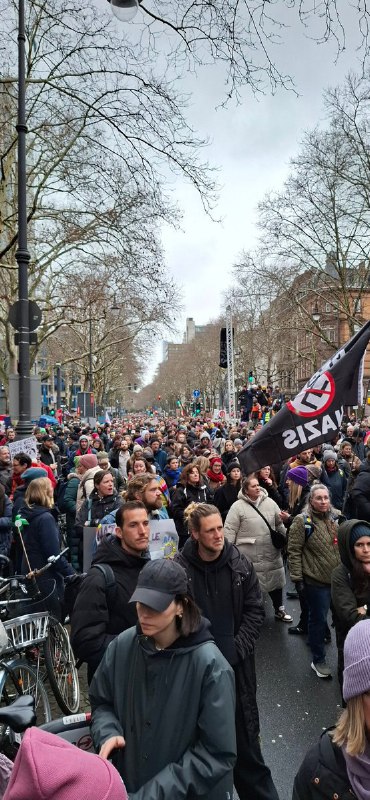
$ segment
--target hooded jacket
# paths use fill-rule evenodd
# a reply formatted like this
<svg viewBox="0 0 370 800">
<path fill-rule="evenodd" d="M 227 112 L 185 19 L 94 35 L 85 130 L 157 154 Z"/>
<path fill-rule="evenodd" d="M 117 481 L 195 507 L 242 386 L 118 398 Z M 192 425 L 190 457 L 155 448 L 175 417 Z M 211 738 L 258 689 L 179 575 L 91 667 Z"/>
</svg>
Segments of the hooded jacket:
<svg viewBox="0 0 370 800">
<path fill-rule="evenodd" d="M 360 594 L 355 592 L 351 573 L 353 569 L 355 558 L 350 547 L 350 538 L 353 527 L 359 523 L 368 527 L 370 537 L 370 524 L 360 520 L 354 519 L 342 523 L 338 530 L 338 545 L 341 562 L 334 570 L 332 574 L 331 587 L 333 613 L 337 637 L 338 649 L 343 647 L 345 637 L 352 626 L 365 618 L 356 611 L 361 606 L 368 605 L 370 614 L 370 579 L 368 594 Z"/>
<path fill-rule="evenodd" d="M 239 707 L 242 709 L 245 725 L 250 736 L 255 737 L 259 734 L 259 718 L 256 697 L 256 683 L 254 657 L 254 650 L 265 615 L 262 594 L 253 564 L 236 547 L 225 540 L 224 548 L 218 559 L 213 562 L 205 562 L 199 557 L 197 543 L 189 538 L 182 551 L 175 556 L 175 560 L 187 571 L 190 592 L 201 609 L 209 618 L 216 643 L 224 655 L 232 653 L 232 649 L 225 639 L 225 634 L 233 637 L 237 660 L 233 659 Z M 213 586 L 216 593 L 221 591 L 224 611 L 220 613 L 220 607 L 216 602 L 213 609 Z M 230 631 L 225 624 L 225 619 L 230 619 Z"/>
<path fill-rule="evenodd" d="M 341 748 L 334 744 L 328 732 L 327 730 L 321 736 L 318 743 L 308 751 L 294 781 L 292 800 L 332 800 L 336 798 L 343 800 L 356 800 L 347 773 L 345 761 Z"/>
<path fill-rule="evenodd" d="M 89 497 L 94 488 L 94 474 L 102 469 L 98 465 L 87 470 L 83 475 L 80 482 L 78 489 L 76 501 L 76 513 L 78 513 L 85 499 Z"/>
<path fill-rule="evenodd" d="M 88 663 L 90 679 L 101 660 L 108 645 L 118 634 L 136 624 L 137 619 L 135 605 L 130 605 L 129 600 L 135 590 L 139 573 L 149 558 L 147 551 L 141 556 L 131 555 L 122 548 L 120 540 L 113 536 L 113 540 L 103 539 L 93 559 L 93 564 L 101 563 L 110 565 L 115 575 L 116 593 L 113 611 L 109 609 L 105 579 L 100 570 L 90 568 L 78 594 L 73 611 L 71 623 L 71 641 L 75 654 L 79 659 Z"/>
<path fill-rule="evenodd" d="M 90 690 L 92 713 L 91 730 L 95 746 L 98 750 L 106 740 L 115 735 L 124 736 L 126 744 L 123 749 L 116 751 L 114 762 L 122 777 L 131 800 L 226 800 L 233 793 L 233 766 L 236 759 L 235 720 L 235 696 L 233 671 L 216 646 L 209 632 L 209 624 L 203 619 L 197 632 L 178 639 L 168 648 L 158 652 L 151 638 L 142 635 L 140 629 L 132 628 L 124 632 L 111 643 L 93 679 Z"/>
<path fill-rule="evenodd" d="M 60 549 L 59 530 L 51 509 L 43 506 L 35 505 L 31 507 L 25 505 L 20 508 L 20 515 L 27 520 L 29 524 L 23 527 L 22 533 L 26 551 L 31 569 L 38 569 L 46 565 L 48 558 L 52 555 L 59 555 Z M 64 577 L 74 574 L 74 570 L 64 556 L 45 573 L 36 580 L 45 597 L 52 589 L 55 579 L 58 597 L 62 600 L 64 593 Z M 24 575 L 29 571 L 29 567 L 23 555 L 21 570 Z"/>
<path fill-rule="evenodd" d="M 224 523 L 227 515 L 227 514 L 233 504 L 238 498 L 238 494 L 240 490 L 241 481 L 239 480 L 237 485 L 232 484 L 228 476 L 225 484 L 216 489 L 213 500 L 213 504 L 217 507 L 221 514 Z"/>
<path fill-rule="evenodd" d="M 361 519 L 370 522 L 370 462 L 366 462 L 361 469 L 361 470 L 356 478 L 352 489 L 351 490 L 351 500 L 353 505 L 354 513 L 357 519 Z"/>
<path fill-rule="evenodd" d="M 231 507 L 226 518 L 224 532 L 227 539 L 238 546 L 241 551 L 253 564 L 262 588 L 266 593 L 284 586 L 286 582 L 283 561 L 281 553 L 272 543 L 270 531 L 266 523 L 253 507 L 254 503 L 240 490 L 237 501 Z M 285 528 L 281 520 L 279 507 L 268 495 L 266 490 L 262 489 L 256 505 L 273 529 L 285 534 Z"/>
<path fill-rule="evenodd" d="M 115 491 L 110 495 L 100 497 L 96 489 L 94 489 L 89 496 L 83 503 L 76 516 L 76 526 L 82 526 L 87 522 L 92 526 L 96 525 L 108 514 L 114 510 L 116 510 L 123 504 L 123 499 Z"/>
</svg>

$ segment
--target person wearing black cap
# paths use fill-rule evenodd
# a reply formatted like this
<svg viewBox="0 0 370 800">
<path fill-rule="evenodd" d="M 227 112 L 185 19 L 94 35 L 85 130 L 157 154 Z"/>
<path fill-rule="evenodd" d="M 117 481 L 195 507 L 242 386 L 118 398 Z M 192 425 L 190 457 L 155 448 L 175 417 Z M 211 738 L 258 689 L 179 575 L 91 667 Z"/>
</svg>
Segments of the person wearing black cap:
<svg viewBox="0 0 370 800">
<path fill-rule="evenodd" d="M 109 646 L 90 686 L 92 714 L 91 729 L 95 747 L 103 758 L 111 757 L 122 777 L 131 800 L 154 798 L 182 800 L 199 797 L 209 800 L 224 800 L 233 794 L 233 767 L 236 755 L 235 726 L 235 695 L 233 671 L 216 646 L 207 620 L 201 618 L 199 610 L 188 594 L 186 571 L 179 565 L 168 559 L 159 559 L 146 564 L 139 575 L 137 587 L 131 598 L 136 605 L 139 625 L 120 634 Z"/>
<path fill-rule="evenodd" d="M 331 594 L 333 614 L 333 618 L 335 626 L 338 652 L 338 677 L 341 688 L 343 679 L 343 649 L 345 637 L 352 626 L 370 615 L 370 523 L 356 519 L 341 523 L 338 529 L 338 546 L 341 559 L 341 563 L 335 568 L 332 574 Z"/>
</svg>

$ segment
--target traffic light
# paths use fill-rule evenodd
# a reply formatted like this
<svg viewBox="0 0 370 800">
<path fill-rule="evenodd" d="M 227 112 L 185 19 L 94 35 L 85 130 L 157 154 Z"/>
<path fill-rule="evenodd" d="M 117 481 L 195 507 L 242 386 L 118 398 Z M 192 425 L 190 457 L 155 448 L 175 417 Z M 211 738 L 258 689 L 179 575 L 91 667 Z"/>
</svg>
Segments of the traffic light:
<svg viewBox="0 0 370 800">
<path fill-rule="evenodd" d="M 133 386 L 135 392 L 136 390 L 137 392 L 137 385 L 138 384 L 134 383 L 134 388 Z"/>
<path fill-rule="evenodd" d="M 181 401 L 179 397 L 176 401 L 176 405 L 177 407 L 181 407 Z"/>
<path fill-rule="evenodd" d="M 50 409 L 49 415 L 51 416 L 55 416 L 55 409 Z"/>
<path fill-rule="evenodd" d="M 248 383 L 250 384 L 254 383 L 254 377 L 253 372 L 251 369 L 249 372 L 248 379 Z"/>
<path fill-rule="evenodd" d="M 197 401 L 195 411 L 196 415 L 200 414 L 201 412 L 201 404 L 202 403 L 198 402 Z"/>
</svg>

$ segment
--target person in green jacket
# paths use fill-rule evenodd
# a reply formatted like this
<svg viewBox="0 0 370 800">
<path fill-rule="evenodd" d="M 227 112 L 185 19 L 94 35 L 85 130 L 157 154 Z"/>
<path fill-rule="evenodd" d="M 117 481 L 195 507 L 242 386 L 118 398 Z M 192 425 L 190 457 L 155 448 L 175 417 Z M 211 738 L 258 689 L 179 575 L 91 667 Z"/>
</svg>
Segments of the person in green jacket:
<svg viewBox="0 0 370 800">
<path fill-rule="evenodd" d="M 95 747 L 103 758 L 112 758 L 122 777 L 131 800 L 231 800 L 233 793 L 233 768 L 236 758 L 235 713 L 235 691 L 233 670 L 215 645 L 208 620 L 201 618 L 199 610 L 187 592 L 187 576 L 183 567 L 169 559 L 157 559 L 145 565 L 139 576 L 137 587 L 131 599 L 136 605 L 139 625 L 123 632 L 109 646 L 96 672 L 90 687 L 92 714 L 91 729 Z"/>
</svg>

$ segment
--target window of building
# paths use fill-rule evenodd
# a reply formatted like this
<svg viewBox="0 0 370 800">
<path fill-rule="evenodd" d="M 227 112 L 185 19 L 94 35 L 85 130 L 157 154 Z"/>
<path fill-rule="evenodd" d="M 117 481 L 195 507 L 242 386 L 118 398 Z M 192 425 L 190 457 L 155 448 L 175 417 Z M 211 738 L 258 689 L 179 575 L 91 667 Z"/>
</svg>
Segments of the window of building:
<svg viewBox="0 0 370 800">
<path fill-rule="evenodd" d="M 327 302 L 326 301 L 325 307 L 325 311 L 326 313 L 330 313 L 332 310 L 331 304 Z"/>
<path fill-rule="evenodd" d="M 357 298 L 354 302 L 354 313 L 360 313 L 362 309 L 362 307 L 361 298 Z"/>
<path fill-rule="evenodd" d="M 321 329 L 323 330 L 323 334 L 328 341 L 334 343 L 336 340 L 336 332 L 334 327 L 328 327 Z"/>
</svg>

